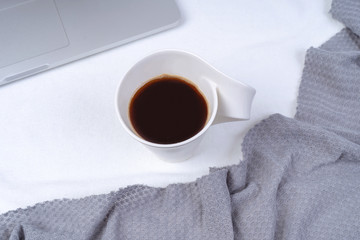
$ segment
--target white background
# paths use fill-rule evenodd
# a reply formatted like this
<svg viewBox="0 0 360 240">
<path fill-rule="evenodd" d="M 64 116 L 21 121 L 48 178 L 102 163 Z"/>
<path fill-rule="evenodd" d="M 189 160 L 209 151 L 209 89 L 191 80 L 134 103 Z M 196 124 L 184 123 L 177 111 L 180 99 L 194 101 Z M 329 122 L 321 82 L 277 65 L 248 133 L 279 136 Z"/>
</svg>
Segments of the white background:
<svg viewBox="0 0 360 240">
<path fill-rule="evenodd" d="M 177 0 L 183 20 L 176 28 L 58 68 L 0 88 L 0 213 L 48 200 L 60 198 L 78 198 L 94 194 L 107 193 L 132 184 L 144 184 L 163 187 L 172 183 L 192 181 L 208 172 L 209 167 L 237 164 L 241 159 L 241 142 L 248 129 L 271 114 L 280 113 L 291 118 L 295 115 L 297 93 L 307 49 L 312 46 L 317 47 L 344 27 L 330 17 L 330 0 L 231 0 L 226 1 L 204 0 Z M 253 86 L 257 91 L 253 104 L 251 120 L 217 125 L 210 128 L 194 157 L 185 162 L 172 164 L 160 161 L 145 148 L 129 136 L 121 126 L 116 116 L 114 100 L 117 86 L 128 69 L 139 60 L 150 53 L 167 48 L 186 50 L 199 56 L 227 75 Z"/>
</svg>

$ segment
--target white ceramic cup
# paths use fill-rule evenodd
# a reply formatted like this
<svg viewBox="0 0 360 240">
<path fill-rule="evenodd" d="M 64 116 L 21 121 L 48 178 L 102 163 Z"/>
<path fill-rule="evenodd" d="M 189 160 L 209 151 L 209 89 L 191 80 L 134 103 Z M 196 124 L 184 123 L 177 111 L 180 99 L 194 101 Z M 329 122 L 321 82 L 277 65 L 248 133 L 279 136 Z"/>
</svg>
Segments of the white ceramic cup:
<svg viewBox="0 0 360 240">
<path fill-rule="evenodd" d="M 161 159 L 170 162 L 176 162 L 185 160 L 191 157 L 204 134 L 211 125 L 223 122 L 238 120 L 246 120 L 250 118 L 250 113 L 252 101 L 255 94 L 255 89 L 245 84 L 230 78 L 215 69 L 203 60 L 196 56 L 187 52 L 175 50 L 164 50 L 146 57 L 141 60 L 130 69 L 119 84 L 116 96 L 116 108 L 120 121 L 128 133 L 134 138 L 146 146 Z M 129 104 L 136 91 L 148 81 L 162 74 L 177 75 L 185 78 L 191 81 L 203 94 L 207 100 L 209 116 L 205 125 L 202 130 L 192 137 L 184 141 L 170 144 L 161 144 L 150 142 L 142 138 L 137 134 L 132 126 L 129 115 Z"/>
</svg>

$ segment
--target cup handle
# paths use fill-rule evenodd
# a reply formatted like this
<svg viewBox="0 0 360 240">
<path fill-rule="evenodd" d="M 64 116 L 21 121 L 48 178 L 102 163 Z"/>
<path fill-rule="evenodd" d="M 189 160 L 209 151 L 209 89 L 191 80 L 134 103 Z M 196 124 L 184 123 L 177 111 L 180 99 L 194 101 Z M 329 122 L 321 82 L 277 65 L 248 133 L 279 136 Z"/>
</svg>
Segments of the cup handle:
<svg viewBox="0 0 360 240">
<path fill-rule="evenodd" d="M 255 95 L 256 91 L 255 89 L 239 81 L 237 81 L 222 74 L 218 73 L 218 75 L 216 78 L 208 79 L 215 85 L 218 97 L 218 108 L 216 116 L 213 122 L 215 124 L 226 122 L 236 121 L 243 120 L 249 120 L 250 116 L 252 102 Z"/>
</svg>

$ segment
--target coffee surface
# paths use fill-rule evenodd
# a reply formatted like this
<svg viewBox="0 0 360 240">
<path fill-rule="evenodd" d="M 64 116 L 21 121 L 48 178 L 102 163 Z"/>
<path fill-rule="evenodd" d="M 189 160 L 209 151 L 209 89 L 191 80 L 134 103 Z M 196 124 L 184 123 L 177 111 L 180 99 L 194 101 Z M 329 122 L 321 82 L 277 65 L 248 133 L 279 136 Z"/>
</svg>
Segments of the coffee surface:
<svg viewBox="0 0 360 240">
<path fill-rule="evenodd" d="M 130 120 L 134 129 L 142 138 L 151 142 L 163 144 L 170 144 L 180 142 L 190 138 L 198 133 L 206 124 L 208 113 L 207 101 L 201 92 L 191 83 L 179 77 L 170 75 L 162 75 L 157 78 L 152 79 L 139 89 L 132 98 L 129 108 Z"/>
</svg>

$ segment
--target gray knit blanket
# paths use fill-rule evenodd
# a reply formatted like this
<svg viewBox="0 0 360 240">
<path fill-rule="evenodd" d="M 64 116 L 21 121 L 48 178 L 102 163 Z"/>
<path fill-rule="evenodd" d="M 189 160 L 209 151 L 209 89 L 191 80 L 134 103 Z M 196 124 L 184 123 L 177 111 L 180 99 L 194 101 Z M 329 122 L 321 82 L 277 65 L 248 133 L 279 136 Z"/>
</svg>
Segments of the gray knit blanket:
<svg viewBox="0 0 360 240">
<path fill-rule="evenodd" d="M 308 49 L 299 92 L 297 112 L 294 119 L 275 114 L 261 122 L 248 132 L 243 142 L 244 160 L 237 165 L 219 169 L 212 169 L 208 175 L 192 183 L 171 185 L 165 188 L 155 188 L 138 185 L 125 188 L 109 194 L 93 196 L 75 200 L 57 200 L 38 204 L 32 207 L 9 212 L 0 216 L 0 239 L 50 240 L 131 239 L 145 240 L 200 239 L 213 240 L 248 239 L 360 239 L 360 37 L 360 0 L 333 0 L 331 12 L 334 17 L 348 26 L 320 47 Z"/>
</svg>

